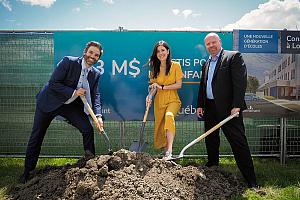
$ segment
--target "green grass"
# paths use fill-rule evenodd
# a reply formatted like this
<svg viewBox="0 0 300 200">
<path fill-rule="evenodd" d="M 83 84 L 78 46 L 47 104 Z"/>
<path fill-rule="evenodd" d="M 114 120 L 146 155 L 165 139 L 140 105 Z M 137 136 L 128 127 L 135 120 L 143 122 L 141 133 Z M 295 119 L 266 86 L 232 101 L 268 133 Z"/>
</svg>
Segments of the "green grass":
<svg viewBox="0 0 300 200">
<path fill-rule="evenodd" d="M 280 165 L 279 161 L 275 159 L 268 159 L 254 159 L 254 163 L 256 171 L 257 179 L 263 190 L 266 194 L 265 196 L 261 196 L 257 194 L 252 191 L 246 191 L 245 196 L 249 199 L 279 199 L 294 200 L 300 199 L 300 160 L 291 160 L 285 165 Z M 234 173 L 238 173 L 237 168 L 232 166 L 232 160 L 225 162 L 223 167 L 230 171 Z"/>
<path fill-rule="evenodd" d="M 281 165 L 277 159 L 269 158 L 254 158 L 254 163 L 258 181 L 266 195 L 260 195 L 248 189 L 240 196 L 233 197 L 232 200 L 243 200 L 247 199 L 268 200 L 300 200 L 300 159 L 289 159 L 286 165 Z M 8 190 L 12 186 L 17 183 L 17 179 L 22 172 L 24 159 L 22 158 L 0 158 L 0 199 L 7 199 Z M 38 164 L 37 168 L 42 168 L 48 165 L 57 166 L 65 165 L 67 163 L 71 164 L 75 163 L 79 159 L 63 158 L 40 158 Z M 240 176 L 240 173 L 236 166 L 234 159 L 222 157 L 220 163 L 221 167 L 231 172 Z M 204 165 L 206 160 L 203 157 L 198 159 L 183 159 L 179 161 L 181 165 L 197 164 Z"/>
</svg>

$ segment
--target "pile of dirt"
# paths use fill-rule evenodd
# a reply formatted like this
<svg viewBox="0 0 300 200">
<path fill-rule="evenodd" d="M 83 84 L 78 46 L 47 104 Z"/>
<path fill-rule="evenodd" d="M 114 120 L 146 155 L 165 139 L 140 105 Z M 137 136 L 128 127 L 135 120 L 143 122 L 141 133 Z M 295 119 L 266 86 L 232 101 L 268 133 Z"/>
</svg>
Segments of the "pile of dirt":
<svg viewBox="0 0 300 200">
<path fill-rule="evenodd" d="M 12 199 L 81 199 L 129 199 L 170 199 L 174 200 L 179 199 L 227 199 L 235 195 L 241 194 L 245 190 L 245 186 L 238 177 L 225 171 L 218 167 L 210 168 L 203 166 L 188 166 L 184 167 L 173 162 L 155 158 L 145 153 L 139 153 L 131 152 L 123 149 L 116 152 L 111 156 L 107 155 L 98 156 L 89 160 L 80 159 L 76 165 L 66 165 L 62 167 L 48 167 L 36 172 L 34 177 L 25 184 L 18 185 L 11 190 L 10 194 Z"/>
</svg>

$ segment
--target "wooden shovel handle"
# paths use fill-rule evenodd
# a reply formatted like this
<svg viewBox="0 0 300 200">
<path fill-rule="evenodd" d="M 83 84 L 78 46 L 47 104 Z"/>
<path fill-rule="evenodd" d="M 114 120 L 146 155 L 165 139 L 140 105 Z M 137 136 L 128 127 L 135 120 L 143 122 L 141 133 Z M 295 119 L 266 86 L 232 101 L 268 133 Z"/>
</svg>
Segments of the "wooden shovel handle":
<svg viewBox="0 0 300 200">
<path fill-rule="evenodd" d="M 152 104 L 147 102 L 146 105 L 146 109 L 143 119 L 143 123 L 145 123 L 147 119 L 148 113 L 151 105 Z M 148 97 L 152 100 L 153 97 L 156 93 L 156 88 L 152 89 L 151 90 L 149 86 L 148 90 L 148 94 L 147 97 Z"/>
<path fill-rule="evenodd" d="M 80 96 L 81 99 L 84 105 L 88 111 L 91 116 L 93 120 L 96 125 L 99 123 L 97 118 L 92 109 L 88 103 L 85 96 Z M 102 126 L 100 130 L 99 130 L 101 133 L 105 131 L 104 130 Z M 98 127 L 97 125 L 96 127 Z"/>
</svg>

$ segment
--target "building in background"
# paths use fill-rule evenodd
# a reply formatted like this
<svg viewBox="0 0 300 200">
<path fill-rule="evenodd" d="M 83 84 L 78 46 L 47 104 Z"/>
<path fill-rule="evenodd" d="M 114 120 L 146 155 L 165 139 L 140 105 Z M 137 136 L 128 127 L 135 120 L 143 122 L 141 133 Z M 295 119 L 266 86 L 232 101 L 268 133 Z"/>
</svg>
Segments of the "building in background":
<svg viewBox="0 0 300 200">
<path fill-rule="evenodd" d="M 266 72 L 264 83 L 259 87 L 258 91 L 263 91 L 265 96 L 272 96 L 278 99 L 300 100 L 300 54 L 285 54 L 284 56 L 278 64 L 273 66 L 270 70 Z"/>
</svg>

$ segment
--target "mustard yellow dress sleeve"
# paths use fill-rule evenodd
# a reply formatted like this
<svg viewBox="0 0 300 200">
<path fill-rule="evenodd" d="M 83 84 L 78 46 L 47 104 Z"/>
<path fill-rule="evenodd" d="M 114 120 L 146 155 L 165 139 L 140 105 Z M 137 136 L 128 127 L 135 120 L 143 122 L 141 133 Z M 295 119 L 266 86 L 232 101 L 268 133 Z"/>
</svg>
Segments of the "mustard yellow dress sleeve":
<svg viewBox="0 0 300 200">
<path fill-rule="evenodd" d="M 181 106 L 181 102 L 177 92 L 177 90 L 158 90 L 154 99 L 154 115 L 155 119 L 154 128 L 154 148 L 159 149 L 166 147 L 167 142 L 166 137 L 166 133 L 168 130 L 175 135 L 176 131 L 175 122 L 175 117 Z M 165 86 L 174 84 L 177 81 L 183 78 L 183 73 L 180 64 L 177 62 L 172 62 L 170 71 L 168 75 L 162 74 L 160 73 L 157 78 L 153 79 L 149 79 L 151 83 L 157 83 Z"/>
</svg>

